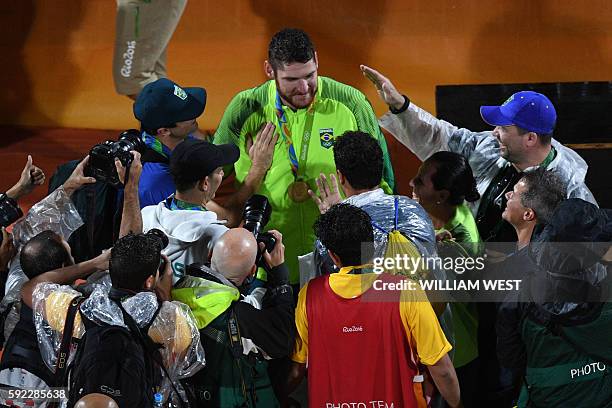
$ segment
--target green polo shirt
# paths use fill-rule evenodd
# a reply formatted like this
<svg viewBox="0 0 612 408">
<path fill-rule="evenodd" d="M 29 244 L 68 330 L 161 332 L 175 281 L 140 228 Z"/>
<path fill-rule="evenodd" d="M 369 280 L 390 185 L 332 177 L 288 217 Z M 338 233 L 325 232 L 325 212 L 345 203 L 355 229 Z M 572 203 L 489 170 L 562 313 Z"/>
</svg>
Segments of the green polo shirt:
<svg viewBox="0 0 612 408">
<path fill-rule="evenodd" d="M 371 106 L 365 95 L 356 89 L 328 78 L 319 76 L 315 104 L 315 113 L 312 126 L 306 169 L 300 173 L 311 188 L 316 191 L 315 179 L 322 172 L 327 175 L 336 172 L 333 154 L 333 140 L 348 130 L 359 130 L 372 134 L 378 141 L 384 153 L 384 166 L 382 186 L 389 194 L 395 187 L 393 172 L 385 140 Z M 314 241 L 313 224 L 319 214 L 317 206 L 310 199 L 303 203 L 295 203 L 288 197 L 287 188 L 295 180 L 291 171 L 288 149 L 279 133 L 272 164 L 258 192 L 268 198 L 273 210 L 267 229 L 277 229 L 282 233 L 285 246 L 286 263 L 290 271 L 291 283 L 299 283 L 299 275 L 297 257 L 312 251 Z M 240 148 L 240 157 L 234 166 L 236 178 L 239 183 L 244 181 L 251 165 L 245 146 L 246 135 L 255 136 L 264 123 L 269 122 L 276 124 L 278 133 L 278 123 L 275 105 L 276 97 L 276 85 L 272 79 L 257 87 L 243 91 L 236 95 L 227 107 L 214 137 L 214 144 L 234 143 Z M 307 108 L 294 110 L 282 106 L 298 158 L 301 151 Z"/>
<path fill-rule="evenodd" d="M 455 353 L 453 357 L 453 363 L 456 368 L 461 367 L 474 360 L 478 355 L 478 315 L 476 303 L 469 303 L 451 302 L 452 319 L 455 336 Z M 478 231 L 475 220 L 470 210 L 464 202 L 457 207 L 455 214 L 443 228 L 449 231 L 457 243 L 460 243 L 470 257 L 479 257 L 482 253 L 482 243 Z M 471 279 L 467 275 L 466 279 Z"/>
</svg>

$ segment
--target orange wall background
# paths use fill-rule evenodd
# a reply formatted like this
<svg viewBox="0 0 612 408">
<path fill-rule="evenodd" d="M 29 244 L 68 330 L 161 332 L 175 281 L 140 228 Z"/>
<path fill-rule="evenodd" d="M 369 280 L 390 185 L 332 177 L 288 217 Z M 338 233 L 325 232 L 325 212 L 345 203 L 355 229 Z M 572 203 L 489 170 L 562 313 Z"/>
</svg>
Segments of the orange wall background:
<svg viewBox="0 0 612 408">
<path fill-rule="evenodd" d="M 271 35 L 284 26 L 302 27 L 312 36 L 319 53 L 320 73 L 352 85 L 364 91 L 372 102 L 378 115 L 386 111 L 374 89 L 360 74 L 358 67 L 361 63 L 370 64 L 389 76 L 415 103 L 433 111 L 435 85 L 519 82 L 612 80 L 612 1 L 606 0 L 465 0 L 461 1 L 441 0 L 303 0 L 299 1 L 247 0 L 190 0 L 168 49 L 168 70 L 170 78 L 185 86 L 204 86 L 208 92 L 208 104 L 200 124 L 201 128 L 215 128 L 226 105 L 236 92 L 264 81 L 263 62 Z M 111 0 L 21 0 L 0 2 L 0 50 L 3 60 L 0 82 L 0 124 L 54 127 L 117 129 L 137 126 L 132 114 L 131 101 L 114 93 L 111 72 L 116 3 Z M 407 159 L 405 150 L 392 146 L 396 171 Z"/>
</svg>

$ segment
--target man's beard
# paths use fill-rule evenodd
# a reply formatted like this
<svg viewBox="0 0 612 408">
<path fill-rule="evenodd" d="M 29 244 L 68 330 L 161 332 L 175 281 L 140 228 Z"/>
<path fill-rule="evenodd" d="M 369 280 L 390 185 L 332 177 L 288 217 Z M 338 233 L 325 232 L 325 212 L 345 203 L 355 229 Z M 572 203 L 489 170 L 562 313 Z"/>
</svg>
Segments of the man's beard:
<svg viewBox="0 0 612 408">
<path fill-rule="evenodd" d="M 305 103 L 301 102 L 297 103 L 293 100 L 298 96 L 304 96 L 302 95 L 297 95 L 289 96 L 284 93 L 281 89 L 277 80 L 275 79 L 276 84 L 276 88 L 279 95 L 284 104 L 294 109 L 300 109 L 308 107 L 312 103 L 314 96 L 316 92 L 316 88 L 311 90 L 308 95 L 310 96 L 309 100 Z"/>
</svg>

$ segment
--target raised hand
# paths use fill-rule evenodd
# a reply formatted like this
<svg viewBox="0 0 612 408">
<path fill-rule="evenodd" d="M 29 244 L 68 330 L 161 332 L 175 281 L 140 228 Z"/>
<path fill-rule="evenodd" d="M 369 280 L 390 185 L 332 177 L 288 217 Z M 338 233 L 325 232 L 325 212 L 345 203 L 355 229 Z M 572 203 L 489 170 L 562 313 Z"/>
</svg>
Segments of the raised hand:
<svg viewBox="0 0 612 408">
<path fill-rule="evenodd" d="M 44 183 L 45 177 L 43 170 L 33 164 L 32 156 L 28 155 L 26 164 L 20 175 L 20 178 L 16 184 L 5 193 L 10 197 L 16 200 L 32 192 L 35 187 Z"/>
<path fill-rule="evenodd" d="M 405 101 L 403 96 L 395 87 L 389 79 L 374 69 L 364 65 L 360 65 L 360 68 L 364 76 L 372 82 L 375 86 L 379 95 L 384 102 L 391 107 L 398 110 L 402 107 Z"/>
<path fill-rule="evenodd" d="M 136 185 L 137 187 L 142 171 L 141 154 L 136 151 L 131 151 L 133 159 L 129 167 L 130 168 L 128 184 Z M 119 181 L 123 184 L 125 180 L 126 169 L 118 158 L 115 158 L 115 165 L 119 177 Z"/>
<path fill-rule="evenodd" d="M 96 182 L 96 179 L 93 177 L 89 177 L 85 176 L 84 171 L 90 156 L 86 156 L 76 167 L 71 174 L 68 179 L 64 182 L 63 187 L 65 192 L 70 196 L 75 191 L 81 187 L 87 184 L 91 184 Z"/>
<path fill-rule="evenodd" d="M 319 194 L 318 197 L 312 190 L 308 190 L 308 193 L 319 208 L 321 214 L 325 213 L 332 205 L 339 203 L 342 199 L 339 190 L 337 179 L 335 174 L 330 174 L 329 184 L 325 175 L 322 172 L 319 177 L 315 181 L 317 185 Z"/>
<path fill-rule="evenodd" d="M 250 135 L 247 135 L 246 142 L 246 149 L 252 162 L 252 168 L 265 173 L 271 166 L 274 153 L 274 148 L 278 139 L 278 135 L 275 131 L 276 127 L 272 122 L 267 122 L 258 132 L 254 142 Z"/>
</svg>

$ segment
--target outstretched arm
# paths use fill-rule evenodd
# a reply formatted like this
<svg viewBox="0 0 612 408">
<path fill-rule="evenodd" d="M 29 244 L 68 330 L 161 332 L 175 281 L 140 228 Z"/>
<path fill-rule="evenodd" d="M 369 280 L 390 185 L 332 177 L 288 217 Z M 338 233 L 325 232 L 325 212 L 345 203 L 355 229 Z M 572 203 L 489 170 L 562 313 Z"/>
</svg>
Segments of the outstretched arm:
<svg viewBox="0 0 612 408">
<path fill-rule="evenodd" d="M 106 250 L 95 258 L 76 264 L 43 273 L 33 278 L 25 283 L 21 290 L 21 297 L 25 304 L 32 308 L 32 295 L 36 286 L 40 283 L 47 282 L 61 284 L 70 284 L 79 279 L 84 278 L 95 272 L 107 270 L 110 257 L 110 250 Z"/>
<path fill-rule="evenodd" d="M 125 182 L 121 225 L 119 233 L 120 238 L 130 233 L 140 233 L 143 229 L 142 217 L 139 202 L 139 195 L 138 188 L 140 176 L 142 170 L 142 166 L 140 158 L 140 152 L 132 151 L 133 160 L 129 168 L 129 176 L 127 181 L 125 181 L 126 168 L 122 164 L 119 159 L 115 159 L 115 164 L 120 180 Z"/>
</svg>

